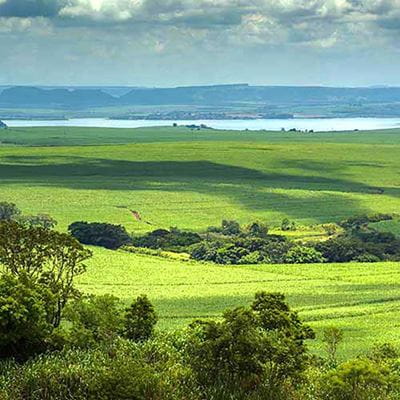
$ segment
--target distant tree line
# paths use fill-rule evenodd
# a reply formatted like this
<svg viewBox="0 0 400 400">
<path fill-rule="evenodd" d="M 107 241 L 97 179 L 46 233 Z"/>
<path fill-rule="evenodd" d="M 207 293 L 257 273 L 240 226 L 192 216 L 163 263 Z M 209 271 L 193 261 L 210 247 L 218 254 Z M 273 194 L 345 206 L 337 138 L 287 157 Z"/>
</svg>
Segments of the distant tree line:
<svg viewBox="0 0 400 400">
<path fill-rule="evenodd" d="M 400 239 L 391 233 L 380 232 L 370 227 L 368 223 L 391 219 L 391 215 L 379 215 L 352 217 L 341 222 L 340 226 L 329 224 L 324 226 L 328 235 L 326 240 L 312 241 L 294 240 L 287 236 L 269 233 L 269 228 L 265 223 L 255 222 L 243 227 L 237 221 L 223 220 L 221 226 L 208 228 L 203 234 L 179 230 L 178 228 L 158 229 L 140 236 L 132 236 L 127 233 L 124 227 L 107 224 L 80 222 L 70 225 L 69 232 L 83 244 L 101 245 L 112 250 L 123 246 L 134 246 L 130 249 L 139 248 L 156 249 L 180 253 L 188 253 L 193 260 L 213 262 L 219 264 L 257 264 L 261 263 L 288 264 L 321 263 L 396 261 L 400 260 Z M 283 219 L 280 229 L 284 232 L 297 230 L 296 223 L 287 219 Z"/>
</svg>

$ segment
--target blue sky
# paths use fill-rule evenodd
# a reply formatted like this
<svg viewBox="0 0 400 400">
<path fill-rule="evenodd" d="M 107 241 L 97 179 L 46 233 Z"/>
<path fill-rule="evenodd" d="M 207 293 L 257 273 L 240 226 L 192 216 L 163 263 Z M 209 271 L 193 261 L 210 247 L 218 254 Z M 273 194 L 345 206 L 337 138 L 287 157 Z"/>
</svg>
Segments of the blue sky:
<svg viewBox="0 0 400 400">
<path fill-rule="evenodd" d="M 400 85 L 400 0 L 0 0 L 0 84 L 45 84 L 163 86 L 227 83 L 351 86 L 382 85 Z"/>
</svg>

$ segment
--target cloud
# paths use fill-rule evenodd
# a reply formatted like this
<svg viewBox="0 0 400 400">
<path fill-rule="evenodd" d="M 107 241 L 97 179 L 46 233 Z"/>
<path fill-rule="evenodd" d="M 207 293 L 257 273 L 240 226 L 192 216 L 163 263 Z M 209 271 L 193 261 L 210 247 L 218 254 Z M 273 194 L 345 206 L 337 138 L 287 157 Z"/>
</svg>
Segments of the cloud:
<svg viewBox="0 0 400 400">
<path fill-rule="evenodd" d="M 60 11 L 66 4 L 67 0 L 0 0 L 0 17 L 18 17 L 22 18 L 31 17 L 56 17 Z"/>
</svg>

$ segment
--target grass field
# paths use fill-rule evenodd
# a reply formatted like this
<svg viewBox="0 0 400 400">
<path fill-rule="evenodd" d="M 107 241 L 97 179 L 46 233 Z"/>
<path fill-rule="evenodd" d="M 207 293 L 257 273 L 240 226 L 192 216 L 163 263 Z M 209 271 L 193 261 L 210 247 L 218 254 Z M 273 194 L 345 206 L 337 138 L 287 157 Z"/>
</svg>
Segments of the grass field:
<svg viewBox="0 0 400 400">
<path fill-rule="evenodd" d="M 315 133 L 192 131 L 183 128 L 127 129 L 38 128 L 34 129 L 9 129 L 0 133 L 0 201 L 14 201 L 26 213 L 49 213 L 59 221 L 59 229 L 64 230 L 70 222 L 80 220 L 121 223 L 134 233 L 154 228 L 176 226 L 187 229 L 200 230 L 220 223 L 221 219 L 235 219 L 245 224 L 259 218 L 276 227 L 285 216 L 300 224 L 310 224 L 335 221 L 362 213 L 398 213 L 400 208 L 400 130 L 368 132 Z M 373 342 L 388 340 L 399 342 L 400 271 L 398 263 L 288 266 L 249 266 L 227 267 L 177 262 L 159 258 L 96 249 L 88 273 L 80 279 L 80 286 L 86 291 L 96 293 L 112 293 L 127 301 L 140 293 L 147 293 L 155 303 L 161 317 L 161 326 L 170 328 L 183 325 L 194 318 L 219 316 L 224 309 L 249 302 L 254 292 L 261 289 L 286 293 L 291 304 L 318 330 L 327 325 L 343 326 L 346 333 L 345 353 L 354 354 L 369 347 Z M 143 222 L 135 221 L 128 209 L 138 211 L 142 216 Z M 399 227 L 393 221 L 390 230 Z"/>
<path fill-rule="evenodd" d="M 262 290 L 285 293 L 291 305 L 300 312 L 300 316 L 319 332 L 324 327 L 334 325 L 344 329 L 345 339 L 342 350 L 342 355 L 354 355 L 362 352 L 371 347 L 374 343 L 388 341 L 400 344 L 400 272 L 399 265 L 395 263 L 363 264 L 289 265 L 221 266 L 173 261 L 159 258 L 132 254 L 121 251 L 115 252 L 94 248 L 94 257 L 89 264 L 88 272 L 79 279 L 79 286 L 86 292 L 98 294 L 112 293 L 126 302 L 143 293 L 147 294 L 155 305 L 160 317 L 160 328 L 174 328 L 186 325 L 196 318 L 217 318 L 225 309 L 248 304 L 256 291 Z M 320 341 L 312 345 L 315 351 L 320 351 Z"/>
<path fill-rule="evenodd" d="M 75 220 L 105 221 L 124 224 L 131 231 L 148 230 L 151 225 L 134 221 L 126 207 L 140 212 L 144 220 L 158 227 L 177 226 L 190 229 L 203 229 L 209 225 L 218 223 L 223 218 L 233 218 L 245 223 L 255 219 L 264 219 L 274 226 L 286 216 L 301 223 L 328 222 L 359 213 L 397 212 L 399 208 L 400 132 L 394 131 L 369 133 L 327 133 L 326 141 L 321 134 L 266 133 L 260 132 L 219 132 L 205 131 L 204 135 L 227 136 L 228 141 L 204 140 L 199 141 L 183 140 L 191 132 L 164 128 L 150 130 L 99 130 L 97 140 L 100 145 L 106 132 L 111 137 L 117 131 L 126 136 L 144 137 L 153 143 L 133 143 L 114 145 L 55 147 L 0 146 L 0 196 L 5 200 L 14 201 L 28 212 L 48 212 L 60 221 L 61 230 Z M 45 133 L 37 129 L 17 131 L 27 143 L 37 137 L 44 137 Z M 380 136 L 392 139 L 392 144 L 379 144 Z M 85 137 L 89 141 L 93 139 L 94 131 L 89 129 Z M 175 135 L 173 140 L 163 142 L 165 135 Z M 5 135 L 14 135 L 14 130 L 9 130 Z M 79 135 L 84 135 L 83 130 L 78 129 Z M 51 144 L 51 135 L 47 144 Z"/>
</svg>

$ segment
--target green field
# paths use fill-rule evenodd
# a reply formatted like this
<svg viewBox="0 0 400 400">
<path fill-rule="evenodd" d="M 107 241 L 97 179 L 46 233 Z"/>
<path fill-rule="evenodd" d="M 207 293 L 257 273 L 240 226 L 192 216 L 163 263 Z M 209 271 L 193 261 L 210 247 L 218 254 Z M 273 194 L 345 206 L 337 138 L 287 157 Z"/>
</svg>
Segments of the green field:
<svg viewBox="0 0 400 400">
<path fill-rule="evenodd" d="M 233 218 L 245 223 L 255 219 L 264 219 L 274 226 L 287 216 L 301 224 L 328 222 L 355 214 L 398 211 L 400 190 L 399 176 L 400 132 L 396 131 L 365 133 L 360 132 L 315 134 L 252 132 L 225 132 L 201 131 L 197 133 L 177 128 L 123 130 L 92 130 L 72 129 L 69 134 L 82 137 L 82 142 L 102 144 L 105 135 L 120 141 L 125 140 L 128 144 L 75 146 L 65 147 L 56 146 L 51 130 L 63 135 L 63 128 L 38 129 L 6 130 L 1 135 L 19 136 L 21 143 L 31 144 L 48 134 L 47 147 L 0 146 L 0 160 L 1 198 L 15 202 L 28 212 L 48 212 L 60 221 L 61 230 L 75 220 L 105 221 L 124 224 L 131 231 L 148 230 L 151 225 L 135 222 L 126 207 L 140 212 L 144 220 L 158 227 L 177 226 L 190 229 L 202 229 L 225 218 Z"/>
<path fill-rule="evenodd" d="M 355 355 L 371 347 L 374 343 L 388 341 L 400 344 L 400 271 L 398 263 L 361 264 L 353 263 L 345 264 L 289 265 L 221 266 L 173 261 L 161 258 L 130 254 L 122 251 L 114 252 L 106 250 L 94 249 L 94 257 L 89 264 L 88 272 L 79 279 L 79 285 L 83 291 L 99 294 L 112 293 L 126 302 L 141 294 L 147 294 L 155 305 L 160 316 L 160 328 L 173 328 L 186 325 L 196 318 L 218 318 L 223 310 L 237 306 L 248 304 L 257 290 L 285 292 L 291 305 L 300 312 L 301 317 L 319 332 L 324 327 L 333 325 L 343 328 L 346 339 L 342 349 L 342 354 Z M 317 351 L 321 348 L 318 342 L 312 346 Z"/>
<path fill-rule="evenodd" d="M 185 128 L 131 129 L 36 128 L 32 129 L 9 129 L 0 133 L 0 195 L 0 201 L 13 201 L 26 213 L 49 213 L 59 221 L 59 229 L 65 230 L 69 223 L 79 220 L 119 223 L 124 225 L 132 232 L 142 232 L 153 228 L 174 226 L 195 230 L 218 224 L 224 218 L 246 223 L 259 218 L 276 227 L 285 216 L 302 225 L 335 221 L 362 213 L 398 213 L 400 208 L 400 130 L 310 134 L 274 132 L 191 131 Z M 137 294 L 147 293 L 155 303 L 160 314 L 162 328 L 179 326 L 197 317 L 216 317 L 227 307 L 247 303 L 256 290 L 278 290 L 287 294 L 290 302 L 317 329 L 332 324 L 344 327 L 346 332 L 346 353 L 355 353 L 368 347 L 375 341 L 400 340 L 399 326 L 400 276 L 399 263 L 290 266 L 252 266 L 224 267 L 172 261 L 164 259 L 96 249 L 87 274 L 80 279 L 80 286 L 87 291 L 97 293 L 112 293 L 127 301 Z M 135 221 L 128 209 L 139 211 L 144 221 Z"/>
</svg>

